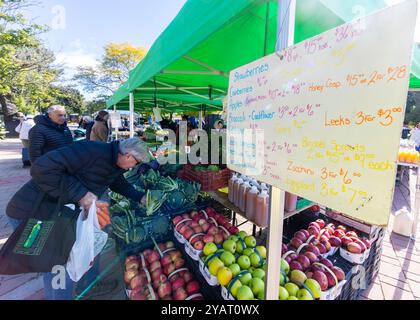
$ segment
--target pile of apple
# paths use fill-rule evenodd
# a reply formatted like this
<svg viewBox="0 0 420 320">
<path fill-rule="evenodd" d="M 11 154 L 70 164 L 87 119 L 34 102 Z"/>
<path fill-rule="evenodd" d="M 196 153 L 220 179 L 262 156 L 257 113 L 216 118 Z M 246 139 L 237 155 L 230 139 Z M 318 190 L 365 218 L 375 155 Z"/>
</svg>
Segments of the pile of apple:
<svg viewBox="0 0 420 320">
<path fill-rule="evenodd" d="M 130 295 L 130 300 L 185 300 L 189 297 L 195 297 L 190 300 L 203 300 L 202 295 L 199 295 L 200 287 L 199 283 L 193 279 L 193 275 L 184 266 L 185 262 L 180 251 L 176 250 L 174 243 L 170 242 L 160 244 L 154 250 L 148 249 L 137 255 L 127 257 L 125 261 L 125 272 L 124 279 L 128 289 L 131 290 Z"/>
<path fill-rule="evenodd" d="M 204 211 L 193 211 L 189 214 L 183 214 L 182 216 L 178 216 L 173 219 L 173 223 L 177 231 L 185 240 L 189 241 L 195 250 L 202 251 L 206 243 L 214 243 L 217 245 L 221 245 L 231 235 L 239 233 L 239 229 L 231 224 L 227 218 L 219 214 L 212 208 L 208 208 Z"/>
<path fill-rule="evenodd" d="M 364 252 L 371 247 L 370 241 L 359 237 L 355 231 L 349 231 L 347 227 L 340 225 L 336 227 L 333 223 L 326 225 L 326 221 L 319 219 L 314 222 L 311 222 L 307 230 L 303 229 L 295 233 L 295 234 L 288 246 L 283 246 L 283 254 L 290 250 L 297 250 L 311 238 L 309 242 L 318 248 L 318 250 L 311 249 L 316 255 L 326 255 L 333 249 L 341 247 L 352 253 L 359 254 Z"/>
<path fill-rule="evenodd" d="M 265 246 L 258 246 L 255 237 L 247 235 L 243 230 L 237 235 L 233 235 L 223 242 L 221 249 L 218 249 L 216 243 L 207 243 L 203 251 L 202 260 L 208 264 L 208 270 L 210 274 L 218 279 L 219 284 L 226 288 L 230 288 L 229 293 L 238 300 L 251 300 L 255 298 L 264 300 L 266 254 L 267 252 Z"/>
</svg>

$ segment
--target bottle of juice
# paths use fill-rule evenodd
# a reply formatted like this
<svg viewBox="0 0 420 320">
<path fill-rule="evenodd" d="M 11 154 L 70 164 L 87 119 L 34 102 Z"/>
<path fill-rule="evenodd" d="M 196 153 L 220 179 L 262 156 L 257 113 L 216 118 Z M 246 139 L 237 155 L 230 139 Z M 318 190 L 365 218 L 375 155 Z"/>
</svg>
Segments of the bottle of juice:
<svg viewBox="0 0 420 320">
<path fill-rule="evenodd" d="M 239 192 L 239 206 L 238 206 L 241 211 L 244 212 L 246 211 L 246 196 L 249 191 L 251 188 L 249 181 L 245 181 L 240 187 Z"/>
<path fill-rule="evenodd" d="M 234 182 L 238 179 L 237 174 L 233 174 L 232 178 L 229 180 L 228 187 L 228 198 L 231 203 L 235 202 L 234 201 Z"/>
<path fill-rule="evenodd" d="M 259 194 L 258 188 L 255 186 L 254 185 L 248 193 L 247 192 L 246 201 L 246 218 L 250 221 L 255 221 L 256 203 L 257 198 Z"/>
<path fill-rule="evenodd" d="M 239 207 L 239 193 L 240 187 L 244 182 L 242 178 L 240 178 L 234 182 L 234 196 L 233 198 L 234 202 L 233 202 L 235 206 Z"/>
<path fill-rule="evenodd" d="M 268 226 L 269 211 L 269 196 L 267 191 L 263 190 L 258 196 L 256 200 L 255 217 L 255 223 L 262 228 L 264 228 Z"/>
<path fill-rule="evenodd" d="M 250 182 L 251 186 L 251 187 L 256 186 L 258 189 L 260 186 L 257 180 L 256 179 L 252 179 L 251 184 Z"/>
<path fill-rule="evenodd" d="M 297 197 L 296 195 L 286 192 L 285 199 L 285 211 L 290 212 L 292 212 L 296 210 L 297 206 L 298 195 Z"/>
</svg>

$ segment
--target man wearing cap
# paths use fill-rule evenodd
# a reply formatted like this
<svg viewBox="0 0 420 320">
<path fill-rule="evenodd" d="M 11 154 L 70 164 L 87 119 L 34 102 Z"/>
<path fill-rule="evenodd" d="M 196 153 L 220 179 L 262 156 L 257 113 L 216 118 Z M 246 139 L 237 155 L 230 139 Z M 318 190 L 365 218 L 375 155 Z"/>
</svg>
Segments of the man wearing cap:
<svg viewBox="0 0 420 320">
<path fill-rule="evenodd" d="M 17 228 L 21 222 L 31 217 L 32 207 L 42 196 L 41 204 L 36 211 L 41 214 L 54 212 L 60 198 L 64 204 L 74 204 L 83 208 L 85 213 L 89 211 L 90 206 L 102 196 L 108 188 L 136 202 L 144 201 L 144 194 L 139 192 L 125 180 L 123 175 L 126 170 L 133 168 L 139 164 L 151 162 L 152 156 L 146 144 L 137 138 L 134 138 L 122 141 L 115 141 L 109 144 L 101 142 L 85 141 L 74 143 L 66 147 L 47 153 L 36 161 L 31 168 L 32 179 L 15 194 L 7 206 L 6 213 L 13 227 Z M 52 290 L 49 281 L 45 281 L 46 300 L 55 299 L 64 300 L 72 298 L 71 292 L 64 290 Z M 40 219 L 48 219 L 49 217 L 38 217 Z M 60 187 L 62 182 L 65 188 Z"/>
</svg>

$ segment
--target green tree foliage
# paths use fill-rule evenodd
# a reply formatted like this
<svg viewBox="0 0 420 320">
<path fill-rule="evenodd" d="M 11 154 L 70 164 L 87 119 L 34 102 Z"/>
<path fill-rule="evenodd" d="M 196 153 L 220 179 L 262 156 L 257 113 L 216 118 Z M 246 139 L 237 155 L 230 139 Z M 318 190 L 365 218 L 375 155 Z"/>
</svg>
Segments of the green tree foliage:
<svg viewBox="0 0 420 320">
<path fill-rule="evenodd" d="M 79 67 L 78 72 L 74 79 L 82 85 L 87 92 L 96 94 L 97 99 L 104 100 L 113 94 L 116 89 L 128 79 L 129 71 L 132 69 L 143 59 L 147 52 L 143 47 L 135 47 L 129 44 L 121 44 L 109 43 L 105 48 L 105 52 L 103 56 L 96 67 Z"/>
</svg>

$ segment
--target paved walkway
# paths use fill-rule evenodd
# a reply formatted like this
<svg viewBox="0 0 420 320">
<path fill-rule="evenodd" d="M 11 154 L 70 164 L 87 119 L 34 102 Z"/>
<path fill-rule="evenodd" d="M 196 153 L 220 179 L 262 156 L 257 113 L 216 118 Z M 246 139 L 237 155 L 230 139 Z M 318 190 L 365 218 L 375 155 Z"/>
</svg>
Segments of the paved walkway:
<svg viewBox="0 0 420 320">
<path fill-rule="evenodd" d="M 373 285 L 365 291 L 362 299 L 381 300 L 407 300 L 420 299 L 420 224 L 417 241 L 415 242 L 388 232 L 384 241 L 380 272 Z M 30 178 L 29 169 L 22 169 L 21 156 L 21 145 L 19 140 L 8 139 L 10 140 L 0 141 L 0 247 L 5 242 L 12 231 L 5 215 L 5 208 L 12 195 Z M 6 300 L 43 299 L 42 278 L 35 274 L 7 277 L 0 276 L 0 300 Z M 416 179 L 415 172 L 409 172 L 402 184 L 398 184 L 395 193 L 393 209 L 394 213 L 403 206 L 414 207 L 414 194 Z M 393 218 L 391 217 L 390 226 L 392 226 Z"/>
<path fill-rule="evenodd" d="M 28 181 L 30 177 L 29 169 L 22 168 L 21 153 L 22 146 L 19 139 L 9 139 L 0 141 L 0 246 L 3 245 L 12 232 L 12 229 L 8 222 L 5 212 L 7 204 L 16 191 Z M 9 277 L 5 276 L 0 276 L 0 300 L 35 300 L 43 299 L 43 285 L 42 278 L 37 274 L 25 274 L 27 275 Z"/>
</svg>

